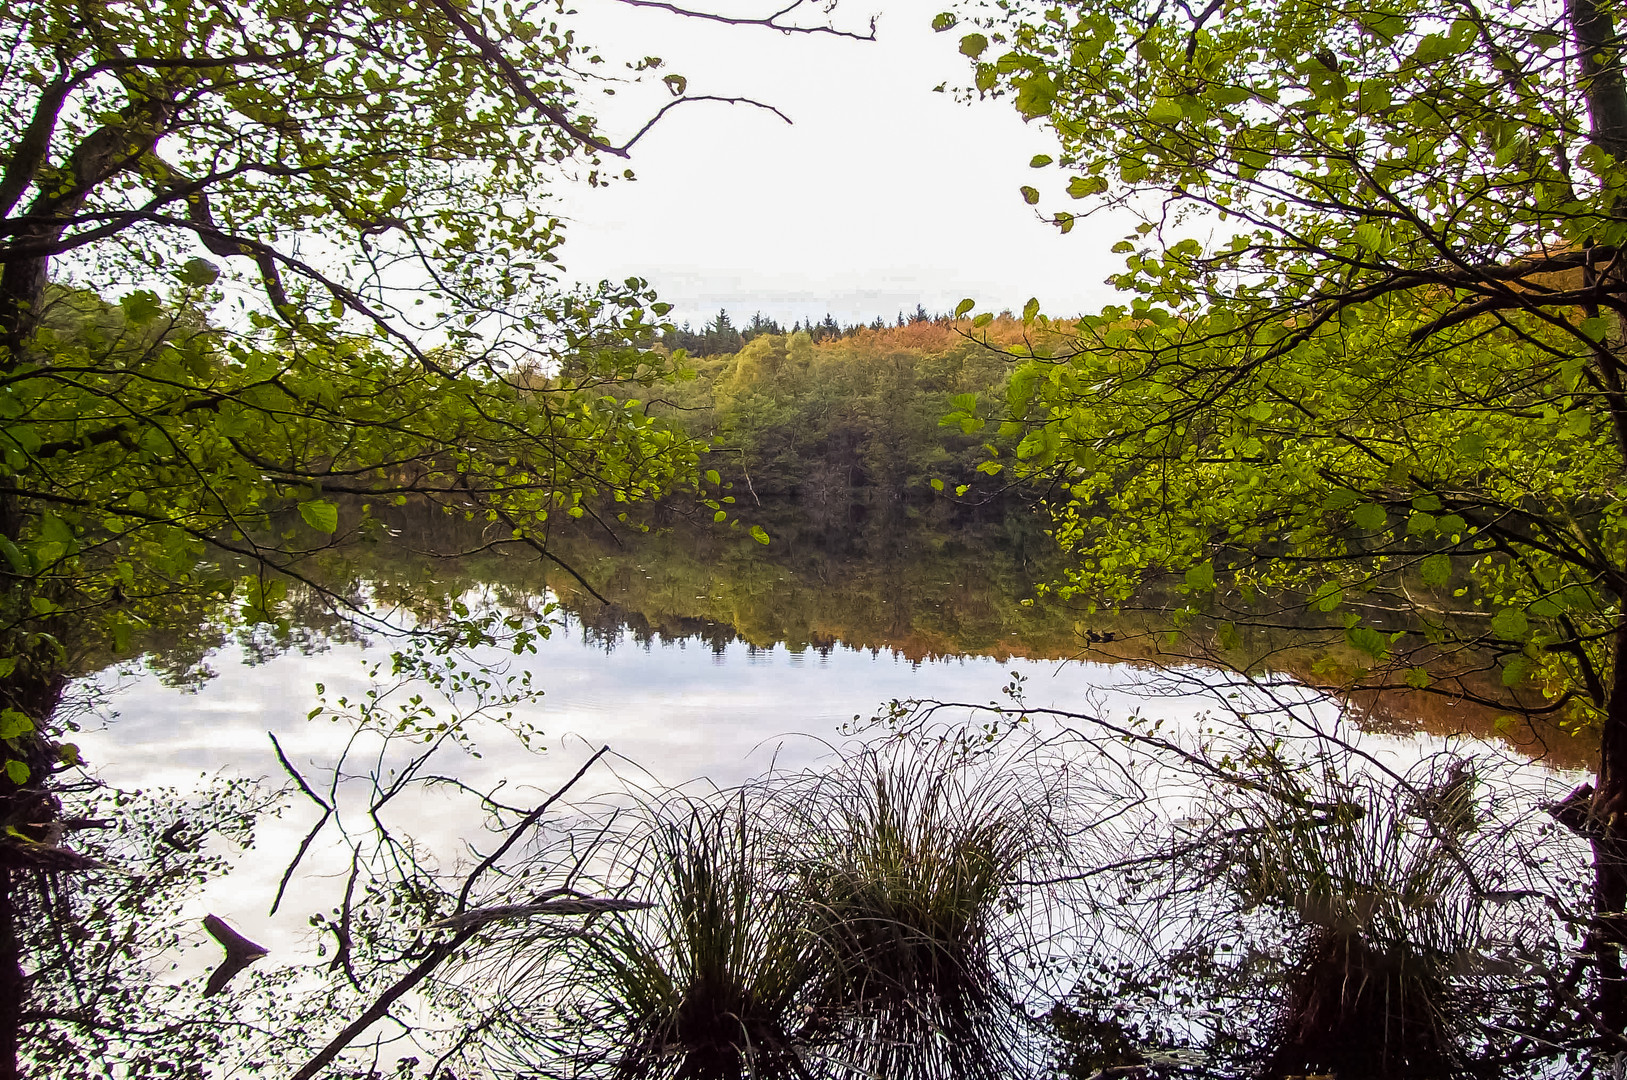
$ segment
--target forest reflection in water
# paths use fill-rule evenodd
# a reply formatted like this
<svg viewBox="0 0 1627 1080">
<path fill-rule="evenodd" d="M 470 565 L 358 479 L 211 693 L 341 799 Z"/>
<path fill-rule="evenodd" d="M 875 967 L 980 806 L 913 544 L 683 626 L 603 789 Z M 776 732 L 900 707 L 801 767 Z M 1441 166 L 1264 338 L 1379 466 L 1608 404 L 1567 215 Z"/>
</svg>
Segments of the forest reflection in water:
<svg viewBox="0 0 1627 1080">
<path fill-rule="evenodd" d="M 1575 960 L 1587 909 L 1587 849 L 1543 813 L 1570 781 L 1426 718 L 1431 735 L 1400 735 L 1396 712 L 1376 736 L 1333 721 L 1337 710 L 1282 682 L 1241 700 L 1160 647 L 1148 624 L 1087 618 L 1025 592 L 1046 558 L 1043 538 L 1014 520 L 809 537 L 782 526 L 769 549 L 727 533 L 678 529 L 607 546 L 588 536 L 562 537 L 558 551 L 609 604 L 534 560 L 493 553 L 448 564 L 410 553 L 465 548 L 468 534 L 437 519 L 400 518 L 395 543 L 341 553 L 332 573 L 375 602 L 433 620 L 436 606 L 480 593 L 501 609 L 559 601 L 570 619 L 527 665 L 547 693 L 532 720 L 552 739 L 568 728 L 584 736 L 537 759 L 478 723 L 480 759 L 435 736 L 432 756 L 351 709 L 365 736 L 351 743 L 336 725 L 302 725 L 310 681 L 360 699 L 359 662 L 396 646 L 386 638 L 362 647 L 321 615 L 246 636 L 251 667 L 227 666 L 189 700 L 141 678 L 117 701 L 122 717 L 81 742 L 109 776 L 161 778 L 240 761 L 252 743 L 272 774 L 264 730 L 273 726 L 301 774 L 353 830 L 323 832 L 292 881 L 281 922 L 260 915 L 314 809 L 296 793 L 280 821 L 263 820 L 256 854 L 201 895 L 285 958 L 309 956 L 311 941 L 291 929 L 344 893 L 313 931 L 347 975 L 255 1053 L 298 1064 L 342 1017 L 359 1015 L 408 957 L 434 955 L 449 932 L 426 929 L 452 912 L 525 905 L 559 888 L 655 903 L 651 910 L 590 917 L 494 919 L 477 927 L 422 987 L 420 1013 L 400 1016 L 385 1049 L 463 1075 L 677 1076 L 1533 1075 L 1606 1066 L 1615 1046 L 1587 1012 L 1597 974 Z M 537 801 L 606 739 L 654 774 L 606 759 L 487 878 L 472 879 L 465 841 L 484 853 Z M 241 976 L 241 1008 L 265 1010 L 298 977 L 270 964 Z M 851 740 L 840 725 L 897 697 L 958 698 L 963 707 L 894 708 Z M 592 707 L 573 715 L 570 653 L 600 665 Z M 1157 686 L 1110 657 L 1176 662 Z M 798 749 L 774 740 L 747 766 L 750 748 L 799 728 L 813 736 Z M 1255 642 L 1284 671 L 1299 663 L 1288 644 Z M 225 639 L 203 630 L 172 648 L 197 652 Z M 1333 647 L 1307 642 L 1304 671 Z M 402 835 L 383 839 L 368 817 L 394 823 Z M 730 705 L 729 684 L 759 679 Z"/>
</svg>

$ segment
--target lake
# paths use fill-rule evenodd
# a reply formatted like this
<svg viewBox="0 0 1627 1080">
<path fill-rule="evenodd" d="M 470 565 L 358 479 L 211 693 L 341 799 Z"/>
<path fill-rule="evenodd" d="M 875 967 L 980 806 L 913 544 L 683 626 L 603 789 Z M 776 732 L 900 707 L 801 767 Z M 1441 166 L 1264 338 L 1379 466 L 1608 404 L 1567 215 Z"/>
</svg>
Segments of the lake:
<svg viewBox="0 0 1627 1080">
<path fill-rule="evenodd" d="M 469 792 L 497 792 L 504 806 L 529 807 L 565 782 L 602 745 L 612 749 L 570 794 L 584 812 L 676 788 L 704 796 L 772 773 L 789 777 L 833 766 L 889 732 L 868 722 L 895 700 L 932 699 L 961 704 L 936 720 L 987 722 L 977 706 L 1023 706 L 1151 724 L 1191 736 L 1208 717 L 1239 710 L 1235 678 L 1160 648 L 1148 622 L 1091 615 L 1033 594 L 1025 583 L 1046 571 L 1042 542 L 1006 520 L 960 529 L 886 529 L 810 539 L 783 521 L 767 549 L 737 534 L 685 525 L 616 542 L 575 535 L 558 546 L 574 575 L 521 556 L 486 553 L 448 565 L 425 554 L 458 549 L 459 525 L 402 516 L 391 541 L 348 554 L 345 570 L 376 611 L 405 626 L 432 616 L 422 597 L 452 598 L 475 609 L 547 611 L 552 632 L 521 658 L 488 649 L 473 659 L 511 673 L 528 673 L 541 694 L 520 704 L 511 723 L 473 722 L 470 745 L 443 747 L 430 769 L 463 785 L 420 788 L 388 810 L 387 821 L 449 868 L 491 848 L 490 813 Z M 217 635 L 207 678 L 180 677 L 159 651 L 140 661 L 109 665 L 80 681 L 80 696 L 98 701 L 75 739 L 101 779 L 117 787 L 189 789 L 223 774 L 288 782 L 277 751 L 320 792 L 345 753 L 345 780 L 333 788 L 353 816 L 411 760 L 406 747 L 355 734 L 354 725 L 310 713 L 320 702 L 362 701 L 371 687 L 393 701 L 425 689 L 376 672 L 403 640 L 381 627 L 357 633 L 326 617 L 300 627 Z M 338 902 L 351 854 L 330 829 L 304 854 L 278 913 L 269 912 L 286 867 L 320 813 L 296 792 L 259 825 L 257 846 L 187 903 L 187 920 L 215 913 L 272 951 L 266 967 L 318 960 L 310 916 Z M 1408 725 L 1404 704 L 1368 705 L 1344 731 L 1355 751 L 1399 775 L 1448 749 L 1492 758 L 1531 797 L 1556 798 L 1577 782 L 1577 748 L 1550 732 L 1543 764 L 1512 765 L 1509 741 L 1484 741 L 1491 720 L 1464 708 L 1460 718 L 1439 710 Z M 1332 726 L 1340 708 L 1278 674 L 1275 684 L 1299 715 Z M 174 955 L 173 978 L 199 975 L 217 960 L 217 947 L 197 934 L 196 947 Z M 1066 758 L 1085 773 L 1112 755 L 1090 746 Z M 526 727 L 540 733 L 528 747 L 512 731 Z"/>
</svg>

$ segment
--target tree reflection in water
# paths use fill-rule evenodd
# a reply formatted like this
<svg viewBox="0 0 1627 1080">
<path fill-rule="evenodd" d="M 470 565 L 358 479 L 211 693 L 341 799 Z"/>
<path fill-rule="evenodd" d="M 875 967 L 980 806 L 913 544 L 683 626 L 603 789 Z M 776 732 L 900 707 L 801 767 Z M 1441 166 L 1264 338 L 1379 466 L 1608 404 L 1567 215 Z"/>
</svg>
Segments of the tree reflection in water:
<svg viewBox="0 0 1627 1080">
<path fill-rule="evenodd" d="M 1015 704 L 970 727 L 933 728 L 942 708 L 888 715 L 890 744 L 851 749 L 825 769 L 708 795 L 624 792 L 612 804 L 554 808 L 534 845 L 517 847 L 468 893 L 468 866 L 433 861 L 386 817 L 437 778 L 382 721 L 358 727 L 393 745 L 331 787 L 307 776 L 317 797 L 361 783 L 346 829 L 320 835 L 351 850 L 353 874 L 340 909 L 315 921 L 328 952 L 319 968 L 288 969 L 275 954 L 204 1005 L 151 975 L 193 913 L 185 905 L 214 864 L 144 892 L 119 875 L 40 875 L 35 1000 L 52 1005 L 27 1020 L 35 1058 L 74 1076 L 94 1060 L 232 1060 L 248 1072 L 286 1076 L 418 967 L 430 964 L 384 1042 L 366 1034 L 346 1068 L 361 1074 L 402 1057 L 437 1076 L 950 1077 L 1165 1075 L 1510 1076 L 1599 1071 L 1623 1042 L 1590 1008 L 1603 975 L 1579 947 L 1589 927 L 1589 851 L 1543 811 L 1556 796 L 1533 771 L 1480 744 L 1402 767 L 1333 735 L 1317 735 L 1275 716 L 1227 717 L 1174 734 L 1137 722 L 1025 711 Z M 699 618 L 716 634 L 760 643 L 850 640 L 891 648 L 1065 655 L 1084 644 L 1070 612 L 1005 590 L 1022 568 L 970 546 L 914 546 L 868 566 L 810 544 L 763 562 L 752 541 L 667 539 L 650 548 L 576 559 L 619 606 L 615 626 L 666 635 Z M 494 581 L 495 607 L 598 609 L 559 580 L 501 558 L 420 565 L 386 548 L 345 555 L 335 579 L 431 624 L 480 581 Z M 561 885 L 658 903 L 653 911 L 493 922 L 453 934 L 431 924 L 468 905 L 524 904 Z M 119 867 L 179 864 L 167 828 L 133 828 L 115 844 L 80 846 Z M 177 638 L 175 670 L 194 671 L 213 638 L 206 628 Z M 1154 639 L 1149 629 L 1094 629 L 1095 645 L 1131 652 Z M 64 791 L 64 816 L 94 818 L 110 793 Z M 315 641 L 291 623 L 253 641 L 262 652 Z M 524 810 L 472 791 L 504 837 Z M 207 834 L 210 812 L 176 811 Z M 1045 737 L 1001 734 L 1022 721 Z"/>
</svg>

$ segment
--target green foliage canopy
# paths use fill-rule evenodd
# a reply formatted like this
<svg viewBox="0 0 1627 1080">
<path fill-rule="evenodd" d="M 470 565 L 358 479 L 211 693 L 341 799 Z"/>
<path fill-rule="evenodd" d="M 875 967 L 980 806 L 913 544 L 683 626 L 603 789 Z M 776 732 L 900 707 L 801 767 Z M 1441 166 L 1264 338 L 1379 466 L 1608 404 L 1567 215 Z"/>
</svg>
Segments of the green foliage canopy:
<svg viewBox="0 0 1627 1080">
<path fill-rule="evenodd" d="M 546 547 L 548 521 L 668 490 L 693 479 L 695 449 L 610 388 L 664 377 L 668 361 L 646 350 L 664 311 L 640 279 L 569 292 L 555 282 L 559 224 L 536 210 L 540 166 L 581 168 L 597 183 L 602 160 L 627 154 L 598 134 L 576 91 L 597 59 L 541 6 L 376 3 L 96 4 L 27 0 L 0 15 L 7 57 L 0 140 L 9 150 L 0 179 L 0 528 L 0 682 L 6 683 L 7 739 L 44 726 L 73 642 L 125 641 L 144 624 L 184 618 L 224 595 L 249 619 L 274 619 L 286 576 L 299 576 L 304 557 L 360 527 L 339 512 L 341 498 L 427 499 L 491 523 L 490 538 Z"/>
<path fill-rule="evenodd" d="M 1627 114 L 1614 6 L 1583 1 L 1563 9 L 1515 0 L 1455 4 L 1217 1 L 1202 8 L 1146 3 L 1005 4 L 960 46 L 975 59 L 975 90 L 1004 97 L 1057 134 L 1061 154 L 1033 160 L 1055 194 L 1140 215 L 1140 226 L 1115 248 L 1126 264 L 1111 280 L 1133 297 L 1080 322 L 1069 354 L 1031 362 L 1011 379 L 1007 419 L 1024 425 L 1023 468 L 1059 482 L 1060 537 L 1077 559 L 1065 587 L 1123 604 L 1150 575 L 1171 574 L 1198 607 L 1230 606 L 1237 617 L 1286 590 L 1368 654 L 1392 683 L 1459 694 L 1465 642 L 1491 655 L 1507 687 L 1536 684 L 1580 726 L 1608 720 L 1627 700 L 1611 686 L 1627 583 L 1623 460 L 1627 407 L 1622 391 Z M 1050 217 L 1065 232 L 1076 219 L 1067 209 Z"/>
</svg>

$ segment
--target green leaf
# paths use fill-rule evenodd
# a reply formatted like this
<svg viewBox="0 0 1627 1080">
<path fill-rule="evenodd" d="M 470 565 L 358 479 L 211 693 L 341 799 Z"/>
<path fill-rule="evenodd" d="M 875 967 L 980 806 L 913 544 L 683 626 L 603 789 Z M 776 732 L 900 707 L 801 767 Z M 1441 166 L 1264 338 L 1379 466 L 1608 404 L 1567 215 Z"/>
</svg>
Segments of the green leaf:
<svg viewBox="0 0 1627 1080">
<path fill-rule="evenodd" d="M 1215 587 L 1215 572 L 1212 560 L 1189 568 L 1185 573 L 1184 578 L 1186 587 L 1189 591 L 1198 592 L 1212 591 Z"/>
<path fill-rule="evenodd" d="M 705 479 L 712 485 L 716 486 L 721 484 L 721 477 L 719 472 L 714 469 L 710 469 L 705 472 Z"/>
<path fill-rule="evenodd" d="M 1036 154 L 1031 159 L 1029 164 L 1031 168 L 1042 168 L 1052 164 L 1054 159 L 1050 155 L 1042 154 Z"/>
<path fill-rule="evenodd" d="M 1024 185 L 1019 190 L 1026 204 L 1031 205 L 1037 204 L 1040 199 L 1040 192 L 1032 186 Z"/>
<path fill-rule="evenodd" d="M 1487 439 L 1482 435 L 1476 432 L 1468 432 L 1459 437 L 1455 445 L 1455 451 L 1458 456 L 1468 461 L 1478 461 L 1483 459 L 1487 445 Z"/>
<path fill-rule="evenodd" d="M 309 500 L 299 504 L 300 515 L 307 525 L 318 532 L 329 534 L 336 532 L 338 525 L 338 509 L 335 504 L 322 500 Z"/>
<path fill-rule="evenodd" d="M 1343 510 L 1360 502 L 1361 496 L 1356 491 L 1346 488 L 1334 489 L 1322 502 L 1323 509 L 1330 511 Z"/>
<path fill-rule="evenodd" d="M 1525 612 L 1518 608 L 1508 607 L 1500 610 L 1491 620 L 1490 627 L 1493 634 L 1500 639 L 1508 641 L 1518 641 L 1524 639 L 1529 630 L 1529 621 Z"/>
<path fill-rule="evenodd" d="M 1076 177 L 1070 180 L 1066 189 L 1068 195 L 1074 199 L 1080 199 L 1104 192 L 1109 188 L 1107 182 L 1104 177 L 1096 176 Z"/>
<path fill-rule="evenodd" d="M 982 328 L 992 322 L 993 318 L 992 313 L 985 312 L 978 315 L 971 321 L 974 328 Z"/>
<path fill-rule="evenodd" d="M 959 47 L 960 54 L 974 58 L 979 56 L 987 49 L 988 39 L 980 33 L 972 33 L 962 37 Z"/>
<path fill-rule="evenodd" d="M 942 32 L 953 28 L 959 22 L 956 14 L 952 12 L 943 12 L 934 16 L 931 22 L 931 28 L 936 32 Z"/>
<path fill-rule="evenodd" d="M 940 493 L 944 491 L 945 487 L 944 481 L 939 478 L 934 478 L 930 480 L 930 487 L 936 492 Z"/>
<path fill-rule="evenodd" d="M 753 525 L 750 530 L 750 534 L 754 540 L 763 545 L 768 545 L 770 542 L 770 535 L 759 525 Z"/>
<path fill-rule="evenodd" d="M 26 555 L 8 538 L 0 535 L 0 553 L 3 553 L 15 573 L 20 576 L 30 576 L 32 572 L 32 567 Z"/>
<path fill-rule="evenodd" d="M 1420 690 L 1426 689 L 1431 685 L 1432 679 L 1430 673 L 1424 667 L 1412 667 L 1407 672 L 1404 680 L 1408 686 Z"/>
<path fill-rule="evenodd" d="M 1022 318 L 1025 323 L 1032 322 L 1038 315 L 1040 308 L 1037 298 L 1030 298 L 1024 306 Z"/>
<path fill-rule="evenodd" d="M 35 725 L 27 715 L 13 708 L 0 709 L 0 739 L 10 740 L 35 731 Z"/>
<path fill-rule="evenodd" d="M 972 311 L 975 306 L 974 300 L 970 298 L 965 298 L 957 306 L 954 312 L 954 317 L 959 318 L 963 317 L 968 313 Z"/>
<path fill-rule="evenodd" d="M 1435 532 L 1436 526 L 1436 518 L 1431 514 L 1420 511 L 1414 511 L 1409 516 L 1407 526 L 1407 532 L 1412 535 L 1426 535 Z"/>
<path fill-rule="evenodd" d="M 1425 585 L 1438 588 L 1448 584 L 1452 575 L 1452 558 L 1444 553 L 1437 553 L 1427 556 L 1421 563 L 1419 569 L 1421 579 Z"/>
<path fill-rule="evenodd" d="M 139 290 L 121 298 L 120 303 L 126 317 L 130 322 L 140 325 L 152 321 L 162 310 L 157 295 L 149 290 Z"/>
<path fill-rule="evenodd" d="M 1388 637 L 1373 628 L 1358 624 L 1346 629 L 1346 639 L 1355 648 L 1375 658 L 1382 658 L 1388 653 Z"/>
<path fill-rule="evenodd" d="M 5 762 L 5 772 L 7 776 L 14 784 L 21 785 L 27 783 L 31 774 L 29 766 L 20 760 L 10 759 Z"/>
<path fill-rule="evenodd" d="M 1147 113 L 1147 119 L 1151 122 L 1156 124 L 1171 125 L 1179 123 L 1185 116 L 1184 111 L 1178 103 L 1171 99 L 1162 98 L 1155 101 Z"/>
<path fill-rule="evenodd" d="M 1046 73 L 1036 73 L 1018 82 L 1015 104 L 1018 110 L 1025 119 L 1031 119 L 1048 114 L 1052 109 L 1056 95 L 1056 85 Z"/>
<path fill-rule="evenodd" d="M 185 284 L 196 287 L 203 287 L 213 284 L 221 274 L 219 268 L 209 260 L 198 257 L 188 259 L 176 276 Z"/>
<path fill-rule="evenodd" d="M 1350 514 L 1351 518 L 1357 527 L 1369 532 L 1376 531 L 1384 527 L 1387 519 L 1386 511 L 1381 505 L 1374 503 L 1367 503 L 1359 506 Z"/>
</svg>

